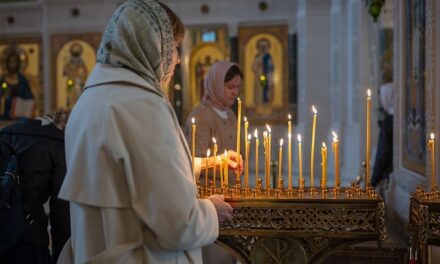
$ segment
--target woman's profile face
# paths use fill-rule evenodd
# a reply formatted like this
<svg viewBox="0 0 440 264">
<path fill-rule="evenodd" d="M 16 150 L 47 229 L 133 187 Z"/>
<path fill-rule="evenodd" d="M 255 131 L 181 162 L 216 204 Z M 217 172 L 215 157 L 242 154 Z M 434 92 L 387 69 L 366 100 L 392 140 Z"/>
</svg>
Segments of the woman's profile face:
<svg viewBox="0 0 440 264">
<path fill-rule="evenodd" d="M 224 83 L 224 93 L 223 100 L 227 107 L 232 107 L 236 100 L 236 99 L 239 94 L 239 90 L 241 83 L 241 79 L 240 75 L 235 75 L 232 79 Z"/>
</svg>

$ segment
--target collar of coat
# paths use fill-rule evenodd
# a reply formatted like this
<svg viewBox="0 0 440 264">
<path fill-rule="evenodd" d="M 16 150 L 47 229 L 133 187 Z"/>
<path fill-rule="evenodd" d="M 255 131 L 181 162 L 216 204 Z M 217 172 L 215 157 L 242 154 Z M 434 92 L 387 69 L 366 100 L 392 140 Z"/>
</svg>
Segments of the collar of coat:
<svg viewBox="0 0 440 264">
<path fill-rule="evenodd" d="M 117 84 L 117 83 L 137 86 L 144 89 L 154 93 L 162 97 L 166 97 L 161 89 L 155 86 L 159 86 L 146 81 L 146 80 L 131 70 L 126 68 L 120 67 L 116 67 L 101 63 L 97 63 L 95 67 L 89 77 L 84 88 L 85 89 L 106 84 Z"/>
</svg>

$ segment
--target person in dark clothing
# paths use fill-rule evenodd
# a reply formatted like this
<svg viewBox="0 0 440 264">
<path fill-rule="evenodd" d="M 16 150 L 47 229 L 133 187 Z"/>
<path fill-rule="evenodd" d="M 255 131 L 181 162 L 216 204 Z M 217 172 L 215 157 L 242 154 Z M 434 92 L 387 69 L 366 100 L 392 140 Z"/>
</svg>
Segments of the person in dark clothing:
<svg viewBox="0 0 440 264">
<path fill-rule="evenodd" d="M 70 112 L 61 110 L 42 117 L 31 119 L 23 119 L 0 130 L 1 149 L 2 153 L 11 150 L 15 153 L 17 160 L 22 206 L 27 217 L 28 227 L 18 244 L 7 250 L 0 255 L 0 263 L 55 263 L 63 246 L 70 236 L 70 215 L 68 202 L 58 199 L 57 196 L 66 173 L 64 142 L 64 131 Z M 48 217 L 43 206 L 49 199 L 50 213 Z M 50 220 L 50 230 L 52 250 L 50 255 L 48 226 Z"/>
</svg>

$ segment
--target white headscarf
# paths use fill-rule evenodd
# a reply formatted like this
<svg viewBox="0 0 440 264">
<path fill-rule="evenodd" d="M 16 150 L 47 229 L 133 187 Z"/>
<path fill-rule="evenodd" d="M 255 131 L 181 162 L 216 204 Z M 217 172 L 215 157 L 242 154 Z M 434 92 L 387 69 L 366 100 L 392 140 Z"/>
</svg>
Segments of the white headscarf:
<svg viewBox="0 0 440 264">
<path fill-rule="evenodd" d="M 155 86 L 159 93 L 163 93 L 161 85 L 166 75 L 172 71 L 173 37 L 173 31 L 168 17 L 165 11 L 156 0 L 129 0 L 118 8 L 114 13 L 104 33 L 97 56 L 97 61 L 117 67 L 125 67 L 135 72 Z"/>
<path fill-rule="evenodd" d="M 226 110 L 227 105 L 224 101 L 224 88 L 225 78 L 226 74 L 231 67 L 235 65 L 238 66 L 238 64 L 225 61 L 219 61 L 221 62 L 214 63 L 211 67 L 205 79 L 204 87 L 204 95 L 202 99 L 202 103 L 210 105 L 220 110 Z"/>
</svg>

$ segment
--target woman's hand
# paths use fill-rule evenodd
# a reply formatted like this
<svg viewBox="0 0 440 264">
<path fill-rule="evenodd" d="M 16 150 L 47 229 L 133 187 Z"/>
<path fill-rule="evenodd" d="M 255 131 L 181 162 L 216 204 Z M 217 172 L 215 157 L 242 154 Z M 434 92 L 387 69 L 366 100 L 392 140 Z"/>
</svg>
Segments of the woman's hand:
<svg viewBox="0 0 440 264">
<path fill-rule="evenodd" d="M 220 222 L 222 222 L 226 220 L 231 220 L 232 218 L 232 214 L 233 208 L 228 203 L 224 201 L 224 196 L 222 195 L 212 195 L 207 198 L 207 199 L 211 201 L 216 209 L 219 221 Z"/>
</svg>

